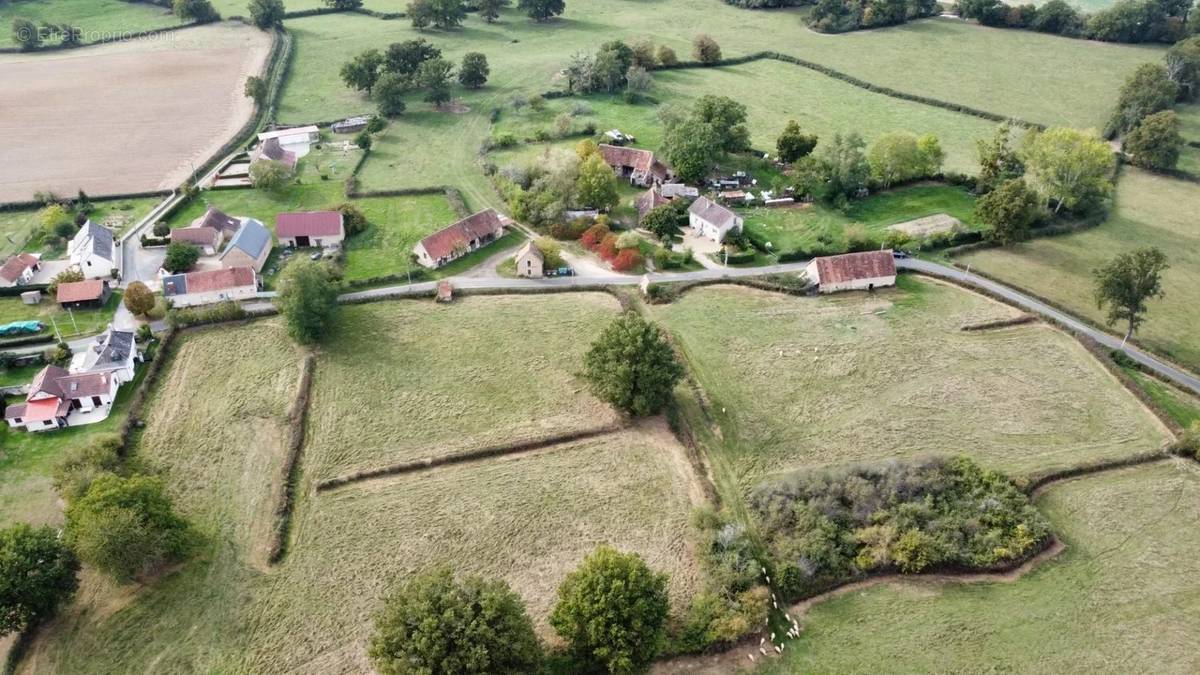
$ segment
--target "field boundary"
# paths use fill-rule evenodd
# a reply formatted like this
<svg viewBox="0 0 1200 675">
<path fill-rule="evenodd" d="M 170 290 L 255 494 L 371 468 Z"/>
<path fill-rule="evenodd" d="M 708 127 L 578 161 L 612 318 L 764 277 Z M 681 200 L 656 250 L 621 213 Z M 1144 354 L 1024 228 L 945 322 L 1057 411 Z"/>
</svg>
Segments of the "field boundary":
<svg viewBox="0 0 1200 675">
<path fill-rule="evenodd" d="M 1038 321 L 1039 317 L 1030 314 L 1026 314 L 1015 318 L 990 321 L 973 324 L 966 324 L 960 327 L 960 331 L 967 332 L 973 332 L 993 330 L 1033 323 Z"/>
<path fill-rule="evenodd" d="M 378 478 L 415 473 L 438 467 L 473 462 L 500 456 L 522 454 L 559 445 L 611 435 L 628 428 L 629 424 L 624 420 L 618 423 L 605 425 L 596 428 L 533 440 L 529 440 L 483 448 L 436 457 L 430 457 L 357 472 L 323 480 L 316 483 L 316 491 L 320 493 L 348 485 Z"/>
<path fill-rule="evenodd" d="M 275 522 L 272 533 L 272 540 L 268 555 L 268 563 L 273 565 L 281 561 L 287 553 L 297 486 L 300 472 L 300 461 L 306 436 L 306 423 L 311 394 L 316 358 L 312 352 L 306 352 L 303 359 L 297 394 L 288 413 L 289 434 L 286 459 L 281 473 L 282 483 L 279 501 L 274 512 Z"/>
</svg>

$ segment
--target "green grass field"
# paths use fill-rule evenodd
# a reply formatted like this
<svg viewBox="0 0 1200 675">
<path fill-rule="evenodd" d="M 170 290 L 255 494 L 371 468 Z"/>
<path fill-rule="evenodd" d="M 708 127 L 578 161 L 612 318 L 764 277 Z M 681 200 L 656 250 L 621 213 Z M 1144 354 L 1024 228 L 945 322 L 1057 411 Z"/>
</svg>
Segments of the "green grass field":
<svg viewBox="0 0 1200 675">
<path fill-rule="evenodd" d="M 1072 312 L 1100 324 L 1105 314 L 1096 308 L 1091 272 L 1118 254 L 1138 247 L 1157 246 L 1166 253 L 1171 267 L 1163 275 L 1164 298 L 1150 302 L 1147 321 L 1135 336 L 1140 342 L 1192 368 L 1200 368 L 1200 341 L 1195 340 L 1200 324 L 1200 238 L 1200 229 L 1196 227 L 1195 205 L 1200 203 L 1200 184 L 1157 176 L 1127 167 L 1119 181 L 1114 212 L 1103 225 L 1074 235 L 1040 239 L 1011 247 L 976 252 L 957 259 L 1003 281 L 1032 291 L 1069 308 Z M 1123 333 L 1123 325 L 1113 329 Z"/>
<path fill-rule="evenodd" d="M 1155 378 L 1133 369 L 1126 369 L 1152 399 L 1160 405 L 1175 422 L 1185 429 L 1189 429 L 1196 425 L 1200 424 L 1200 398 Z"/>
<path fill-rule="evenodd" d="M 340 321 L 345 328 L 330 343 L 316 373 L 310 426 L 312 439 L 306 458 L 307 471 L 318 479 L 524 439 L 534 439 L 601 426 L 616 421 L 610 410 L 586 392 L 586 385 L 577 376 L 586 346 L 620 310 L 616 300 L 605 294 L 555 295 L 466 298 L 447 307 L 414 301 L 347 307 Z"/>
<path fill-rule="evenodd" d="M 448 429 L 483 423 L 479 401 L 496 409 L 518 390 L 539 401 L 546 396 L 537 387 L 561 394 L 569 375 L 555 370 L 579 318 L 612 315 L 616 303 L 606 296 L 571 294 L 533 298 L 476 298 L 448 308 L 396 303 L 347 308 L 351 312 L 407 317 L 430 332 L 435 322 L 411 316 L 425 310 L 489 317 L 492 332 L 472 331 L 477 348 L 437 362 L 437 381 L 422 381 L 431 404 L 412 420 L 394 417 L 392 370 L 371 362 L 382 350 L 401 345 L 401 337 L 372 336 L 371 345 L 351 340 L 320 354 L 289 557 L 268 572 L 261 561 L 279 479 L 286 410 L 295 392 L 299 357 L 276 320 L 187 334 L 154 396 L 135 455 L 163 475 L 180 508 L 205 537 L 196 557 L 149 587 L 119 589 L 87 573 L 77 600 L 41 635 L 23 664 L 24 672 L 125 673 L 131 669 L 164 672 L 358 672 L 369 668 L 364 649 L 371 619 L 388 584 L 417 569 L 449 561 L 460 570 L 505 578 L 525 599 L 542 633 L 556 586 L 587 552 L 603 541 L 641 554 L 652 567 L 671 573 L 670 589 L 677 608 L 699 585 L 700 574 L 690 553 L 688 515 L 703 495 L 684 452 L 661 420 L 610 435 L 528 454 L 366 482 L 315 495 L 311 484 L 336 448 L 329 437 L 329 418 L 352 407 L 331 388 L 331 373 L 345 367 L 352 343 L 372 354 L 359 354 L 360 393 L 375 392 L 358 421 L 377 413 L 395 428 L 431 439 L 448 439 Z M 412 368 L 427 358 L 406 346 L 387 355 L 389 362 Z M 509 431 L 522 434 L 532 408 L 519 408 L 506 416 Z M 544 340 L 548 332 L 538 318 L 564 319 L 561 342 Z M 538 328 L 538 341 L 504 327 L 521 324 Z M 345 424 L 346 444 L 362 440 Z M 545 299 L 559 311 L 553 318 L 543 308 Z M 447 404 L 452 395 L 466 406 Z"/>
<path fill-rule="evenodd" d="M 45 323 L 45 334 L 53 334 L 56 326 L 59 334 L 66 339 L 78 335 L 87 335 L 103 331 L 111 321 L 122 299 L 122 291 L 115 291 L 104 306 L 98 309 L 83 309 L 67 311 L 61 308 L 52 295 L 44 294 L 41 303 L 37 305 L 25 305 L 19 297 L 0 297 L 0 324 L 18 321 L 38 320 Z"/>
<path fill-rule="evenodd" d="M 1178 534 L 1195 530 L 1200 509 L 1200 472 L 1194 463 L 1171 461 L 1083 478 L 1050 487 L 1038 501 L 1067 547 L 1064 552 L 1013 583 L 942 583 L 917 578 L 887 583 L 819 603 L 799 619 L 804 632 L 786 647 L 784 657 L 757 671 L 763 673 L 860 673 L 894 671 L 899 667 L 908 672 L 1035 672 L 1078 673 L 1123 672 L 1192 673 L 1200 669 L 1200 658 L 1194 648 L 1200 629 L 1193 619 L 1200 611 L 1200 545 L 1197 538 Z"/>
<path fill-rule="evenodd" d="M 863 225 L 867 233 L 878 240 L 885 236 L 890 225 L 944 212 L 957 218 L 969 229 L 983 229 L 983 225 L 976 220 L 974 214 L 974 197 L 964 189 L 941 185 L 921 185 L 877 194 L 853 203 L 846 213 L 816 203 L 794 208 L 773 208 L 759 207 L 741 210 L 747 231 L 771 243 L 773 250 L 782 252 L 812 246 L 823 236 L 837 245 L 844 246 L 846 228 L 855 223 Z"/>
<path fill-rule="evenodd" d="M 120 0 L 13 0 L 0 4 L 0 46 L 16 46 L 10 26 L 14 18 L 20 17 L 29 19 L 37 23 L 67 24 L 81 29 L 84 33 L 82 39 L 86 43 L 124 33 L 144 31 L 178 25 L 178 19 L 167 9 L 148 4 L 128 2 Z M 57 39 L 47 38 L 48 44 L 57 44 Z"/>
<path fill-rule="evenodd" d="M 655 312 L 678 339 L 697 378 L 712 402 L 725 436 L 718 447 L 708 449 L 719 463 L 728 464 L 737 487 L 747 489 L 769 475 L 797 468 L 934 453 L 971 455 L 987 466 L 1018 475 L 1078 465 L 1086 461 L 1127 456 L 1162 446 L 1168 439 L 1158 422 L 1074 340 L 1044 325 L 1034 324 L 1000 330 L 964 333 L 960 326 L 1016 315 L 1015 310 L 949 286 L 902 276 L 899 289 L 868 295 L 859 293 L 817 298 L 797 298 L 737 287 L 713 287 L 694 290 Z"/>
</svg>

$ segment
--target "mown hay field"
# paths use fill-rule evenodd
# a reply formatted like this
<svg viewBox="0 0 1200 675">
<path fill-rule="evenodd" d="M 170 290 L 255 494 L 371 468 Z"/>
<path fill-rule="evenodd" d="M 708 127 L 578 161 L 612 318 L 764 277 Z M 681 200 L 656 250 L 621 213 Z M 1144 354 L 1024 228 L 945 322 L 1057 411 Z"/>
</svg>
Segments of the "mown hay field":
<svg viewBox="0 0 1200 675">
<path fill-rule="evenodd" d="M 586 383 L 578 377 L 585 348 L 618 313 L 620 304 L 606 293 L 526 296 L 468 297 L 446 306 L 417 300 L 346 307 L 339 323 L 344 327 L 325 348 L 315 376 L 306 464 L 306 473 L 318 479 L 524 440 L 533 440 L 615 424 L 616 414 L 587 391 Z"/>
<path fill-rule="evenodd" d="M 1200 231 L 1196 219 L 1196 205 L 1200 204 L 1200 184 L 1159 176 L 1127 167 L 1119 180 L 1114 211 L 1102 225 L 1073 235 L 1040 239 L 1004 248 L 979 251 L 957 259 L 961 262 L 1012 285 L 1043 296 L 1096 323 L 1103 323 L 1106 313 L 1097 308 L 1093 294 L 1094 282 L 1091 272 L 1119 254 L 1144 246 L 1158 246 L 1167 256 L 1170 267 L 1163 275 L 1164 298 L 1149 301 L 1147 319 L 1135 337 L 1147 347 L 1164 353 L 1194 370 L 1200 367 L 1200 310 Z M 1123 333 L 1125 326 L 1117 325 L 1113 330 Z"/>
<path fill-rule="evenodd" d="M 797 298 L 737 287 L 710 287 L 693 290 L 671 304 L 655 309 L 664 324 L 676 335 L 725 432 L 721 447 L 711 450 L 729 463 L 739 486 L 745 490 L 771 474 L 806 466 L 840 464 L 923 454 L 968 454 L 987 466 L 1018 475 L 1073 466 L 1087 461 L 1122 457 L 1157 448 L 1167 441 L 1165 430 L 1083 347 L 1066 335 L 1041 324 L 967 333 L 960 330 L 963 325 L 1016 316 L 1016 310 L 953 287 L 903 276 L 899 288 L 868 295 L 859 293 L 817 298 Z"/>
<path fill-rule="evenodd" d="M 92 195 L 121 194 L 174 188 L 218 150 L 250 119 L 254 103 L 242 93 L 246 77 L 262 72 L 270 46 L 269 34 L 239 23 L 227 22 L 178 31 L 151 38 L 50 53 L 0 54 L 0 67 L 5 73 L 5 85 L 0 91 L 0 137 L 5 139 L 5 161 L 0 167 L 0 201 L 26 201 L 45 189 L 69 196 L 81 188 Z"/>
<path fill-rule="evenodd" d="M 831 673 L 893 671 L 899 663 L 909 672 L 1195 673 L 1200 670 L 1200 656 L 1196 650 L 1200 627 L 1194 619 L 1200 612 L 1200 540 L 1192 536 L 1200 522 L 1200 471 L 1195 464 L 1177 460 L 1085 477 L 1050 487 L 1037 501 L 1067 549 L 1012 583 L 954 583 L 916 578 L 882 584 L 816 604 L 802 619 L 802 636 L 787 647 L 785 657 L 758 671 L 762 673 Z"/>
<path fill-rule="evenodd" d="M 268 571 L 261 555 L 274 520 L 271 513 L 280 485 L 285 415 L 296 392 L 300 355 L 283 334 L 281 321 L 269 320 L 187 334 L 156 391 L 136 458 L 162 474 L 182 511 L 203 536 L 197 555 L 150 586 L 117 588 L 88 573 L 77 599 L 43 631 L 22 665 L 22 672 L 124 672 L 341 673 L 372 672 L 364 650 L 372 619 L 389 584 L 427 566 L 452 563 L 460 571 L 505 578 L 525 599 L 542 634 L 549 636 L 546 620 L 558 584 L 596 544 L 638 552 L 655 568 L 669 573 L 674 608 L 679 609 L 700 585 L 700 573 L 690 547 L 689 515 L 704 493 L 683 449 L 661 421 L 519 455 L 346 485 L 336 491 L 312 492 L 311 475 L 302 467 L 324 440 L 312 435 L 301 467 L 303 471 L 288 556 Z M 459 371 L 467 383 L 494 354 L 482 351 L 460 353 Z M 541 344 L 549 355 L 561 347 L 544 341 L 493 331 L 492 338 Z M 379 369 L 361 384 L 384 393 L 389 385 Z M 594 298 L 576 295 L 574 312 L 596 312 Z M 314 397 L 312 415 L 320 418 L 328 397 Z"/>
</svg>

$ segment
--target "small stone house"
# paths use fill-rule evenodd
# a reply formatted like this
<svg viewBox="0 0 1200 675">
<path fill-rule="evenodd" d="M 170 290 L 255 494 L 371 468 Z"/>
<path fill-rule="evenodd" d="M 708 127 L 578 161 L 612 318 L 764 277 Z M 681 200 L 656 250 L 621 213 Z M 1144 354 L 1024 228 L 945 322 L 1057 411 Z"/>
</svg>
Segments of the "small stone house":
<svg viewBox="0 0 1200 675">
<path fill-rule="evenodd" d="M 260 273 L 269 255 L 272 247 L 272 236 L 269 230 L 260 222 L 251 218 L 243 220 L 239 229 L 219 256 L 220 265 L 225 268 L 249 267 Z"/>
<path fill-rule="evenodd" d="M 805 274 L 810 282 L 817 283 L 820 293 L 828 293 L 852 290 L 873 290 L 877 288 L 895 285 L 896 267 L 892 250 L 883 250 L 819 257 L 810 262 L 805 269 Z"/>
<path fill-rule="evenodd" d="M 529 241 L 519 250 L 516 256 L 516 271 L 517 275 L 522 277 L 539 278 L 544 275 L 544 257 L 540 250 L 535 246 L 533 241 Z"/>
<path fill-rule="evenodd" d="M 743 228 L 743 219 L 731 210 L 705 197 L 698 197 L 688 209 L 689 219 L 689 224 L 694 234 L 711 240 L 718 243 L 723 242 L 727 234 L 731 231 L 741 232 Z"/>
</svg>

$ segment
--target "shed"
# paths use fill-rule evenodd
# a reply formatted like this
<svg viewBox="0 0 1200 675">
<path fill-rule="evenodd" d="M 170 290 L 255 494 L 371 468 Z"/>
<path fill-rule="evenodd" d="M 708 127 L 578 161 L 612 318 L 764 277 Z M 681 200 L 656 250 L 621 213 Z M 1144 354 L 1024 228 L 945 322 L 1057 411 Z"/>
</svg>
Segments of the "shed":
<svg viewBox="0 0 1200 675">
<path fill-rule="evenodd" d="M 809 280 L 817 284 L 820 292 L 825 293 L 850 290 L 873 290 L 880 287 L 895 286 L 896 270 L 893 252 L 888 250 L 853 253 L 815 258 L 805 269 L 805 273 Z"/>
</svg>

